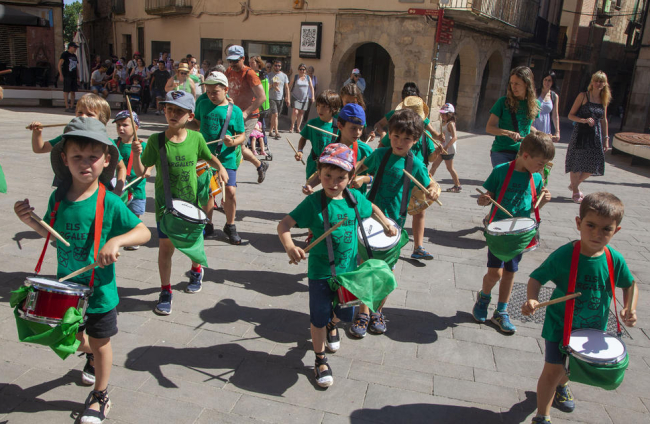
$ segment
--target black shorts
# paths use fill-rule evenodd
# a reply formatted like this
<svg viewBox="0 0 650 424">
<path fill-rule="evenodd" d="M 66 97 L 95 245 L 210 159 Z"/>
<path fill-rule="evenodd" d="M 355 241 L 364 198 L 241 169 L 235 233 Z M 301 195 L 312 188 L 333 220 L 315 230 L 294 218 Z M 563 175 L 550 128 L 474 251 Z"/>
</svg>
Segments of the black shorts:
<svg viewBox="0 0 650 424">
<path fill-rule="evenodd" d="M 78 90 L 77 80 L 76 76 L 68 77 L 64 76 L 63 85 L 63 92 L 77 92 Z"/>
<path fill-rule="evenodd" d="M 85 331 L 88 336 L 97 339 L 101 339 L 113 337 L 118 333 L 117 322 L 117 312 L 115 308 L 105 313 L 99 313 L 95 314 L 87 312 L 85 322 L 80 326 L 78 331 L 81 332 Z"/>
<path fill-rule="evenodd" d="M 444 154 L 441 155 L 441 156 L 443 160 L 453 160 L 455 153 L 454 153 L 446 155 Z"/>
</svg>

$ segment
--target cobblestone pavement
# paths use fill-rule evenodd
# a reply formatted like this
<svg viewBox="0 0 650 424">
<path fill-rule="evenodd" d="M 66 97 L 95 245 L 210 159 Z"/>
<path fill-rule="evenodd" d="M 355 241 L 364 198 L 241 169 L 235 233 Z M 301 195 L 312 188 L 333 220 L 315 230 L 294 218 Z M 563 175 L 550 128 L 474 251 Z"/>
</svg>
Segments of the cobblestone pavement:
<svg viewBox="0 0 650 424">
<path fill-rule="evenodd" d="M 463 186 L 462 194 L 442 193 L 442 207 L 434 205 L 427 212 L 425 247 L 435 255 L 435 260 L 422 263 L 408 259 L 413 246 L 409 242 L 396 269 L 399 286 L 387 302 L 388 333 L 356 340 L 343 335 L 341 351 L 329 356 L 336 382 L 328 391 L 316 388 L 312 376 L 313 354 L 310 350 L 306 264 L 290 265 L 275 232 L 278 221 L 302 200 L 303 165 L 295 161 L 286 140 L 270 140 L 273 157 L 266 181 L 258 185 L 254 167 L 243 163 L 239 176 L 237 228 L 246 242 L 241 246 L 230 246 L 220 230 L 225 217 L 216 212 L 216 236 L 205 241 L 211 269 L 206 270 L 203 292 L 193 295 L 183 293 L 189 261 L 177 253 L 173 261 L 174 313 L 164 318 L 151 313 L 159 290 L 153 199 L 149 198 L 144 221 L 155 236 L 137 252 L 123 252 L 117 268 L 121 302 L 119 306 L 119 334 L 113 338 L 114 360 L 109 389 L 114 404 L 107 423 L 255 423 L 259 422 L 298 423 L 461 423 L 465 422 L 506 423 L 529 422 L 535 410 L 536 380 L 544 363 L 540 323 L 515 321 L 519 331 L 513 336 L 503 336 L 491 325 L 474 324 L 470 312 L 485 270 L 486 248 L 480 225 L 486 210 L 476 205 L 476 188 L 489 175 L 490 136 L 461 133 L 456 164 Z M 0 160 L 8 179 L 9 193 L 0 197 L 0 351 L 0 422 L 19 423 L 31 422 L 68 423 L 80 412 L 89 389 L 79 384 L 83 359 L 73 356 L 63 361 L 46 348 L 18 342 L 8 296 L 31 274 L 44 241 L 15 218 L 13 202 L 28 197 L 40 215 L 44 214 L 53 176 L 48 155 L 33 155 L 26 125 L 35 118 L 46 124 L 64 122 L 72 116 L 57 109 L 0 108 Z M 569 415 L 553 409 L 554 423 L 646 423 L 650 421 L 650 342 L 646 329 L 650 327 L 650 297 L 645 294 L 650 264 L 648 166 L 630 166 L 630 157 L 607 155 L 606 176 L 587 180 L 583 191 L 609 190 L 620 196 L 627 206 L 622 231 L 614 237 L 612 245 L 623 253 L 640 286 L 639 325 L 629 331 L 630 368 L 621 387 L 612 393 L 573 383 L 578 408 Z M 562 172 L 567 144 L 559 144 L 550 183 L 553 201 L 542 210 L 541 248 L 526 254 L 516 278 L 517 290 L 525 290 L 528 274 L 556 248 L 577 237 L 574 220 L 578 207 L 571 202 L 567 176 Z M 164 128 L 163 117 L 143 116 L 142 137 Z M 43 276 L 55 273 L 55 257 L 52 249 L 47 255 Z M 443 165 L 435 176 L 445 189 L 453 184 Z M 61 128 L 45 129 L 46 140 L 60 134 Z M 307 232 L 295 229 L 294 239 L 304 241 Z M 109 135 L 116 136 L 114 125 L 109 124 Z M 299 135 L 286 134 L 296 144 Z"/>
</svg>

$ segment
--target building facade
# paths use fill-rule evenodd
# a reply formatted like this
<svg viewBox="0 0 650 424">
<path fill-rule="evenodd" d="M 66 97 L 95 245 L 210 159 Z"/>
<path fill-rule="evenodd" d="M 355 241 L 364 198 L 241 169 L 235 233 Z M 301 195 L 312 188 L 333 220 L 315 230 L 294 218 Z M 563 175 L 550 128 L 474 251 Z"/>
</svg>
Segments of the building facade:
<svg viewBox="0 0 650 424">
<path fill-rule="evenodd" d="M 624 114 L 623 130 L 627 131 L 641 133 L 650 133 L 650 31 L 647 26 L 650 21 L 650 7 L 647 3 L 636 9 L 634 14 L 631 18 L 629 35 L 631 40 L 629 48 L 637 53 L 637 57 L 631 83 L 631 88 Z"/>
</svg>

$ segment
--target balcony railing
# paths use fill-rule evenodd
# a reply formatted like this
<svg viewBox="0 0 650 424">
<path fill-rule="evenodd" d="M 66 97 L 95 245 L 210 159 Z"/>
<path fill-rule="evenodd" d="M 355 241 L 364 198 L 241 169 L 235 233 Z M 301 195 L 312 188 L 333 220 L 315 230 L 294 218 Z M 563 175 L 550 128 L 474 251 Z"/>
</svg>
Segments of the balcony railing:
<svg viewBox="0 0 650 424">
<path fill-rule="evenodd" d="M 192 9 L 191 0 L 145 0 L 145 13 L 153 15 L 174 15 L 191 13 Z"/>
<path fill-rule="evenodd" d="M 530 34 L 534 34 L 539 8 L 539 0 L 451 0 L 445 7 L 446 10 L 468 10 L 481 17 L 489 19 L 508 27 Z"/>
</svg>

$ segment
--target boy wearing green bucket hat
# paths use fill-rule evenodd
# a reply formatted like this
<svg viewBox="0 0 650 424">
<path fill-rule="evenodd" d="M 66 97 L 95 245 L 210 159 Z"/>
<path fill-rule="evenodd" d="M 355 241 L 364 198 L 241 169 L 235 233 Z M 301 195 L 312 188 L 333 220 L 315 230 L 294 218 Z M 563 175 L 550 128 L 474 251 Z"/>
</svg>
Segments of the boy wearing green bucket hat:
<svg viewBox="0 0 650 424">
<path fill-rule="evenodd" d="M 308 266 L 310 317 L 312 342 L 316 357 L 314 371 L 317 384 L 322 387 L 330 387 L 333 383 L 332 372 L 325 355 L 325 347 L 334 352 L 340 348 L 340 336 L 336 326 L 340 317 L 334 314 L 340 311 L 333 308 L 333 301 L 336 293 L 329 284 L 330 277 L 351 272 L 357 270 L 357 228 L 360 224 L 359 219 L 364 219 L 374 215 L 387 226 L 388 235 L 396 236 L 396 230 L 386 219 L 383 213 L 357 190 L 348 190 L 347 187 L 353 174 L 356 162 L 353 151 L 342 143 L 332 143 L 325 147 L 319 159 L 318 170 L 323 189 L 308 196 L 278 224 L 278 234 L 292 264 L 306 259 L 306 252 L 301 248 L 296 246 L 291 238 L 290 229 L 296 226 L 300 228 L 309 228 L 317 239 L 326 232 L 326 222 L 333 227 L 337 222 L 345 219 L 345 223 L 328 236 L 326 241 L 316 244 L 309 253 Z M 381 262 L 390 276 L 390 270 Z"/>
<path fill-rule="evenodd" d="M 118 162 L 118 150 L 106 134 L 105 124 L 93 118 L 79 117 L 71 120 L 65 128 L 62 142 L 55 145 L 51 153 L 51 162 L 55 175 L 63 182 L 50 197 L 45 217 L 53 217 L 49 224 L 71 244 L 69 248 L 57 243 L 57 256 L 58 260 L 57 277 L 61 278 L 96 261 L 100 266 L 70 279 L 74 283 L 89 285 L 91 290 L 84 324 L 74 327 L 82 330 L 77 333 L 77 350 L 86 353 L 87 361 L 82 374 L 82 383 L 95 385 L 86 401 L 86 408 L 80 418 L 80 423 L 94 423 L 103 421 L 108 413 L 110 406 L 107 390 L 112 361 L 111 337 L 117 334 L 117 316 L 116 307 L 119 301 L 115 276 L 115 264 L 120 247 L 146 243 L 150 238 L 150 233 L 146 226 L 129 210 L 118 196 L 106 190 L 105 185 L 110 182 Z M 26 199 L 15 204 L 15 211 L 21 220 L 44 237 L 49 237 L 49 233 L 29 214 L 33 210 Z M 51 346 L 62 358 L 71 353 L 57 350 L 60 346 Z"/>
<path fill-rule="evenodd" d="M 615 285 L 623 289 L 624 307 L 620 313 L 621 320 L 629 327 L 636 325 L 636 301 L 638 296 L 633 294 L 634 279 L 622 255 L 607 245 L 612 238 L 621 228 L 620 224 L 624 213 L 624 204 L 611 193 L 599 192 L 587 195 L 580 205 L 579 215 L 576 219 L 577 228 L 580 234 L 580 241 L 568 243 L 549 255 L 542 265 L 531 273 L 528 285 L 528 300 L 522 305 L 522 313 L 526 316 L 535 313 L 541 286 L 551 280 L 557 285 L 550 299 L 565 296 L 569 291 L 574 249 L 577 249 L 575 292 L 583 293 L 574 301 L 571 329 L 592 328 L 606 331 L 612 294 L 608 261 L 610 256 L 615 278 Z M 564 368 L 566 357 L 562 349 L 566 307 L 571 308 L 570 301 L 547 306 L 542 335 L 545 340 L 545 364 L 537 386 L 537 415 L 533 418 L 532 423 L 550 423 L 550 409 L 552 405 L 564 412 L 574 411 L 575 405 L 568 383 L 569 379 Z"/>
<path fill-rule="evenodd" d="M 521 143 L 518 155 L 515 161 L 496 166 L 482 186 L 488 191 L 477 199 L 478 205 L 485 206 L 492 204 L 490 199 L 494 199 L 515 217 L 529 217 L 534 208 L 534 203 L 532 187 L 534 185 L 537 198 L 542 197 L 539 208 L 543 207 L 551 198 L 550 192 L 543 186 L 542 177 L 539 173 L 554 156 L 555 148 L 549 135 L 538 133 L 530 133 Z M 487 318 L 492 289 L 499 282 L 499 294 L 498 303 L 491 320 L 503 333 L 511 334 L 516 332 L 516 328 L 510 321 L 507 308 L 519 263 L 528 240 L 519 252 L 506 252 L 512 256 L 504 258 L 499 252 L 493 252 L 488 244 L 487 272 L 483 279 L 482 288 L 478 293 L 472 312 L 474 319 L 483 324 Z M 508 218 L 508 216 L 494 205 L 490 220 L 483 223 L 486 227 L 490 222 Z"/>
</svg>

